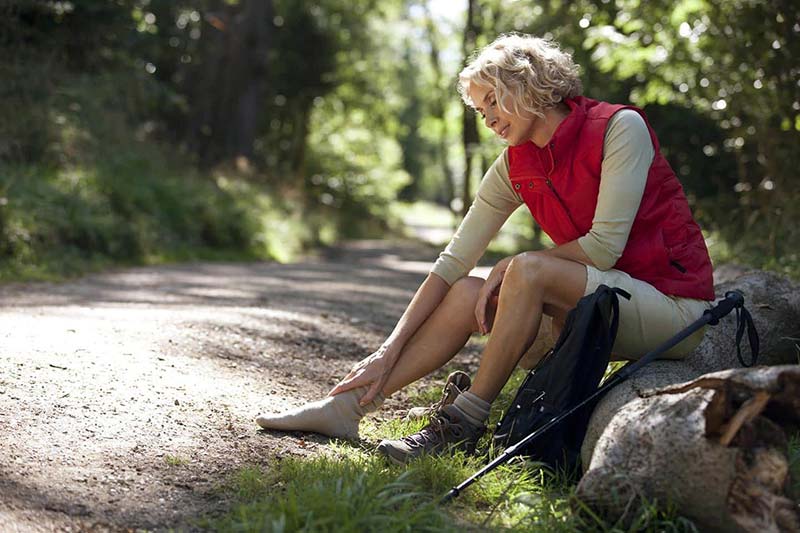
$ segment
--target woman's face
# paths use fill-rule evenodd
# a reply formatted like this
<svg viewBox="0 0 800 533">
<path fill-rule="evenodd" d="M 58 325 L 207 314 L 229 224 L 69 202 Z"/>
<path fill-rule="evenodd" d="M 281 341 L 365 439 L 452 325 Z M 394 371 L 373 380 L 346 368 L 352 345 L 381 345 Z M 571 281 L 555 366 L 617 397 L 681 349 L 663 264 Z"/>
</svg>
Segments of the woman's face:
<svg viewBox="0 0 800 533">
<path fill-rule="evenodd" d="M 500 108 L 493 88 L 471 84 L 468 92 L 477 110 L 483 118 L 485 125 L 512 146 L 520 145 L 532 139 L 538 120 L 536 116 L 525 117 L 505 112 Z M 511 102 L 504 102 L 506 108 L 511 108 Z"/>
</svg>

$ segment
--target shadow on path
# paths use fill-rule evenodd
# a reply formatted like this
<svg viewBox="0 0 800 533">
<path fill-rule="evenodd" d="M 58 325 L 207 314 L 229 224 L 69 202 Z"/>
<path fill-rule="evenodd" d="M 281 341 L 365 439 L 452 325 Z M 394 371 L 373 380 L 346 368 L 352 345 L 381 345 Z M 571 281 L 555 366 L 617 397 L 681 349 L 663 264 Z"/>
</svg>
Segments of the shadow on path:
<svg viewBox="0 0 800 533">
<path fill-rule="evenodd" d="M 68 283 L 11 285 L 0 288 L 0 401 L 0 530 L 171 528 L 226 506 L 220 486 L 239 467 L 252 464 L 268 465 L 276 456 L 313 454 L 328 440 L 306 435 L 259 432 L 252 419 L 260 410 L 278 410 L 320 396 L 357 361 L 376 348 L 388 334 L 436 257 L 436 252 L 412 243 L 354 242 L 294 264 L 260 263 L 245 264 L 205 263 L 130 269 L 93 275 Z"/>
</svg>

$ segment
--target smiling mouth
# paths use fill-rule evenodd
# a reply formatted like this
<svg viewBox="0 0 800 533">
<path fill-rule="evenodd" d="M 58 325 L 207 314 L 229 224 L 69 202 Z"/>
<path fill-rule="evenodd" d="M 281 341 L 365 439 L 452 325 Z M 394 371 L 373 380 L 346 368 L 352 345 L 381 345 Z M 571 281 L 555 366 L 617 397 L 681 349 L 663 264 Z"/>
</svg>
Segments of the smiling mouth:
<svg viewBox="0 0 800 533">
<path fill-rule="evenodd" d="M 501 138 L 505 138 L 507 133 L 508 133 L 509 126 L 505 126 L 499 133 L 499 135 Z"/>
</svg>

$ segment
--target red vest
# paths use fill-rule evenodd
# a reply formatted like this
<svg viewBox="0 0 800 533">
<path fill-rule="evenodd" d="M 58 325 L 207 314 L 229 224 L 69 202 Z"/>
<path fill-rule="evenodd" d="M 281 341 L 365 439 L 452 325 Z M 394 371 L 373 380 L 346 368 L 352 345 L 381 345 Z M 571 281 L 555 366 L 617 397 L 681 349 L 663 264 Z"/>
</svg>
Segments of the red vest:
<svg viewBox="0 0 800 533">
<path fill-rule="evenodd" d="M 539 225 L 557 245 L 572 241 L 588 233 L 591 227 L 598 197 L 605 131 L 609 119 L 619 110 L 632 109 L 638 112 L 646 122 L 655 151 L 655 157 L 650 167 L 642 200 L 622 255 L 614 266 L 635 278 L 648 282 L 664 294 L 706 300 L 714 299 L 712 266 L 701 230 L 693 218 L 680 182 L 659 149 L 659 143 L 642 110 L 631 106 L 609 104 L 582 97 L 565 100 L 572 111 L 561 123 L 546 147 L 540 148 L 531 142 L 508 148 L 509 176 L 515 191 L 521 196 Z"/>
</svg>

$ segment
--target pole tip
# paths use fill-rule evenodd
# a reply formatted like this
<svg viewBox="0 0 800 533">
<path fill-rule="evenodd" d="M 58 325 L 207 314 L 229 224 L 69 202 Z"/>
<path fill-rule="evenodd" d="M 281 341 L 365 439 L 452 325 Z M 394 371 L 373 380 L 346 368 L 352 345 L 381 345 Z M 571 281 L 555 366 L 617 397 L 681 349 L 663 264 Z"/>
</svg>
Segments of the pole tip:
<svg viewBox="0 0 800 533">
<path fill-rule="evenodd" d="M 457 488 L 453 487 L 441 500 L 441 503 L 447 503 L 458 496 L 460 492 Z"/>
</svg>

